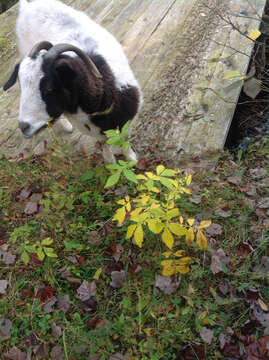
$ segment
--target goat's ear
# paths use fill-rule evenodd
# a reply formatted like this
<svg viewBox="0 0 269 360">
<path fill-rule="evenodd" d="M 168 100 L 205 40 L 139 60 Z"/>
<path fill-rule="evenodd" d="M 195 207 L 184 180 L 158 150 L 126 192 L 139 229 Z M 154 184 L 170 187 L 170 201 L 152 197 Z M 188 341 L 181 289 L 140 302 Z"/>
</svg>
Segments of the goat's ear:
<svg viewBox="0 0 269 360">
<path fill-rule="evenodd" d="M 16 64 L 16 65 L 13 71 L 13 72 L 10 77 L 6 84 L 3 86 L 3 90 L 5 91 L 7 90 L 14 85 L 17 79 L 19 70 L 20 63 Z"/>
</svg>

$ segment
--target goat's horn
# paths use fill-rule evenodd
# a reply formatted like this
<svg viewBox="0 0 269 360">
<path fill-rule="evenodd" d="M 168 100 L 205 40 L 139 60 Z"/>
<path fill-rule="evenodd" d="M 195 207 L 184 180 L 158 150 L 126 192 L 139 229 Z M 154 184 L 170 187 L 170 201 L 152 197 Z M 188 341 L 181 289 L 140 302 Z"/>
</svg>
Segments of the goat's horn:
<svg viewBox="0 0 269 360">
<path fill-rule="evenodd" d="M 62 53 L 69 51 L 75 52 L 83 61 L 85 64 L 93 73 L 97 78 L 102 78 L 102 76 L 94 63 L 90 58 L 89 56 L 85 54 L 82 50 L 70 44 L 66 44 L 62 43 L 64 44 L 57 44 L 52 47 L 45 55 L 44 59 L 49 59 L 53 60 L 57 58 L 56 57 Z"/>
<path fill-rule="evenodd" d="M 34 59 L 36 57 L 40 50 L 44 49 L 47 50 L 51 49 L 53 46 L 50 42 L 46 41 L 41 41 L 43 42 L 40 42 L 34 45 L 34 46 L 31 51 L 30 50 L 29 57 L 30 57 Z"/>
</svg>

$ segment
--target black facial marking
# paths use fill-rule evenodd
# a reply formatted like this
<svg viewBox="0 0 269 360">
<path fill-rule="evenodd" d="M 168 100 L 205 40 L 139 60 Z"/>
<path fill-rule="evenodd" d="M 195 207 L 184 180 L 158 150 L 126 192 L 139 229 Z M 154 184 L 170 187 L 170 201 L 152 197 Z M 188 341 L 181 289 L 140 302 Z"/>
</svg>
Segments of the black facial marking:
<svg viewBox="0 0 269 360">
<path fill-rule="evenodd" d="M 5 91 L 7 90 L 14 85 L 17 79 L 20 65 L 20 63 L 17 63 L 9 79 L 5 85 L 3 86 L 3 90 Z"/>
</svg>

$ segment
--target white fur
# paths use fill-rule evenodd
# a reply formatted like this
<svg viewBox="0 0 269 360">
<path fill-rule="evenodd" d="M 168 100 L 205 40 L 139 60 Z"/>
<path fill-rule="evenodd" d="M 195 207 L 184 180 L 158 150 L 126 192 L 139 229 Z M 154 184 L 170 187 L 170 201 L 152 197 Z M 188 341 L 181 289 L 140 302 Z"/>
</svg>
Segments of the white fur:
<svg viewBox="0 0 269 360">
<path fill-rule="evenodd" d="M 68 43 L 78 47 L 83 51 L 102 55 L 105 59 L 110 67 L 116 79 L 116 85 L 119 89 L 128 85 L 135 86 L 140 90 L 139 85 L 130 68 L 126 57 L 121 46 L 113 36 L 105 29 L 92 20 L 87 15 L 68 6 L 56 0 L 36 0 L 32 2 L 25 0 L 20 0 L 20 9 L 16 27 L 16 32 L 20 54 L 24 59 L 21 61 L 19 73 L 19 81 L 22 89 L 20 106 L 19 123 L 26 122 L 32 126 L 27 132 L 27 136 L 31 137 L 40 128 L 46 124 L 48 117 L 44 103 L 41 98 L 39 88 L 39 81 L 43 75 L 41 67 L 43 50 L 35 59 L 31 59 L 27 56 L 35 43 L 45 40 L 50 42 L 54 45 L 58 43 Z M 73 116 L 66 114 L 71 123 L 65 122 L 66 131 L 71 131 L 71 124 L 76 128 L 80 122 L 79 129 L 84 133 L 90 134 L 84 125 L 85 122 L 89 123 L 87 114 L 81 112 Z M 112 150 L 106 148 L 104 152 L 105 159 L 113 163 L 115 160 Z M 98 139 L 101 135 L 99 129 L 90 124 L 92 131 L 92 135 Z M 126 157 L 133 160 L 137 158 L 131 149 L 124 153 Z M 74 57 L 74 53 L 70 52 L 67 54 Z M 78 122 L 78 116 L 82 121 Z M 140 97 L 142 103 L 142 94 Z M 74 116 L 77 116 L 74 122 Z"/>
</svg>

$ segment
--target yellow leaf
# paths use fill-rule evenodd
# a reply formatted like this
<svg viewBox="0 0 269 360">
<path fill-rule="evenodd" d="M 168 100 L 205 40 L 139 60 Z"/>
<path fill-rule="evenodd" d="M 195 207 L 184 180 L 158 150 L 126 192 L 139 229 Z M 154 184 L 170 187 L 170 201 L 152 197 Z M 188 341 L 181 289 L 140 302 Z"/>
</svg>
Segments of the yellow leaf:
<svg viewBox="0 0 269 360">
<path fill-rule="evenodd" d="M 129 226 L 126 233 L 126 239 L 130 239 L 132 236 L 134 232 L 134 231 L 137 226 L 136 224 L 133 224 Z"/>
<path fill-rule="evenodd" d="M 125 207 L 121 207 L 123 208 L 119 208 L 116 212 L 116 213 L 113 218 L 113 221 L 118 221 L 119 225 L 122 225 L 125 219 L 126 213 Z"/>
<path fill-rule="evenodd" d="M 194 233 L 192 229 L 190 229 L 187 231 L 186 240 L 187 245 L 190 245 L 194 240 Z"/>
<path fill-rule="evenodd" d="M 176 235 L 180 237 L 187 234 L 187 229 L 183 226 L 179 224 L 175 223 L 169 223 L 168 226 L 171 231 Z"/>
<path fill-rule="evenodd" d="M 262 301 L 264 300 L 258 299 L 257 301 L 262 310 L 267 312 L 268 310 L 268 306 Z"/>
<path fill-rule="evenodd" d="M 185 274 L 189 272 L 190 270 L 189 266 L 176 266 L 176 273 L 178 273 Z"/>
<path fill-rule="evenodd" d="M 189 174 L 186 179 L 186 184 L 188 187 L 191 183 L 192 179 L 192 175 L 190 174 Z"/>
<path fill-rule="evenodd" d="M 182 216 L 179 217 L 180 223 L 180 224 L 184 224 L 183 223 L 184 220 Z"/>
<path fill-rule="evenodd" d="M 187 194 L 191 194 L 191 190 L 186 188 L 182 187 L 183 192 L 185 192 Z"/>
<path fill-rule="evenodd" d="M 143 206 L 147 204 L 150 198 L 149 196 L 144 195 L 141 199 L 141 203 Z"/>
<path fill-rule="evenodd" d="M 131 216 L 134 217 L 132 216 L 136 216 L 144 209 L 141 208 L 137 208 L 131 212 Z"/>
<path fill-rule="evenodd" d="M 180 250 L 176 251 L 173 255 L 177 257 L 180 257 L 184 255 L 185 251 L 183 250 Z"/>
<path fill-rule="evenodd" d="M 147 328 L 143 330 L 148 337 L 152 335 L 151 334 L 152 328 Z"/>
<path fill-rule="evenodd" d="M 166 168 L 162 165 L 158 165 L 160 166 L 157 166 L 156 171 L 157 175 L 160 175 L 165 169 Z"/>
<path fill-rule="evenodd" d="M 174 239 L 173 236 L 169 230 L 166 226 L 162 234 L 162 240 L 166 245 L 169 249 L 172 249 L 174 243 Z"/>
<path fill-rule="evenodd" d="M 125 201 L 128 202 L 130 201 L 130 197 L 128 195 L 125 197 Z"/>
<path fill-rule="evenodd" d="M 253 40 L 256 40 L 261 34 L 261 33 L 258 29 L 254 29 L 256 30 L 251 31 L 248 35 L 249 38 Z"/>
<path fill-rule="evenodd" d="M 148 226 L 150 230 L 151 231 L 155 234 L 159 234 L 163 229 L 164 226 L 159 220 L 151 219 L 147 221 L 148 225 Z"/>
<path fill-rule="evenodd" d="M 116 204 L 125 205 L 125 199 L 122 199 L 116 202 L 118 203 Z"/>
<path fill-rule="evenodd" d="M 131 210 L 131 203 L 129 202 L 127 202 L 126 207 L 127 211 L 130 212 Z"/>
<path fill-rule="evenodd" d="M 147 179 L 144 175 L 140 174 L 135 176 L 137 177 L 136 178 L 139 180 L 147 180 Z"/>
<path fill-rule="evenodd" d="M 190 257 L 185 257 L 178 259 L 174 260 L 175 265 L 178 266 L 188 265 L 192 262 L 192 258 Z"/>
<path fill-rule="evenodd" d="M 168 258 L 173 254 L 172 251 L 167 251 L 168 252 L 164 252 L 162 255 L 166 258 Z"/>
<path fill-rule="evenodd" d="M 160 191 L 157 187 L 153 187 L 149 190 L 156 193 L 157 193 L 161 192 Z"/>
<path fill-rule="evenodd" d="M 196 219 L 190 218 L 188 219 L 187 220 L 188 224 L 191 226 L 194 224 L 195 220 Z"/>
<path fill-rule="evenodd" d="M 206 250 L 207 246 L 207 239 L 206 237 L 201 230 L 198 230 L 197 233 L 197 243 L 201 249 Z"/>
<path fill-rule="evenodd" d="M 179 211 L 178 208 L 174 208 L 170 210 L 167 212 L 167 218 L 170 219 L 171 219 L 179 215 Z"/>
<path fill-rule="evenodd" d="M 197 227 L 200 229 L 205 228 L 211 226 L 212 223 L 211 220 L 207 220 L 205 221 L 201 221 L 199 226 Z"/>
<path fill-rule="evenodd" d="M 134 239 L 137 245 L 141 248 L 142 248 L 143 240 L 143 235 L 144 235 L 142 226 L 140 225 L 138 225 L 134 233 Z"/>
<path fill-rule="evenodd" d="M 102 267 L 98 269 L 95 273 L 93 277 L 93 279 L 98 280 L 99 280 L 100 276 L 102 272 Z"/>
<path fill-rule="evenodd" d="M 161 262 L 162 267 L 163 265 L 162 275 L 165 276 L 171 276 L 175 274 L 176 274 L 176 269 L 173 265 L 173 260 L 165 260 Z"/>
</svg>

